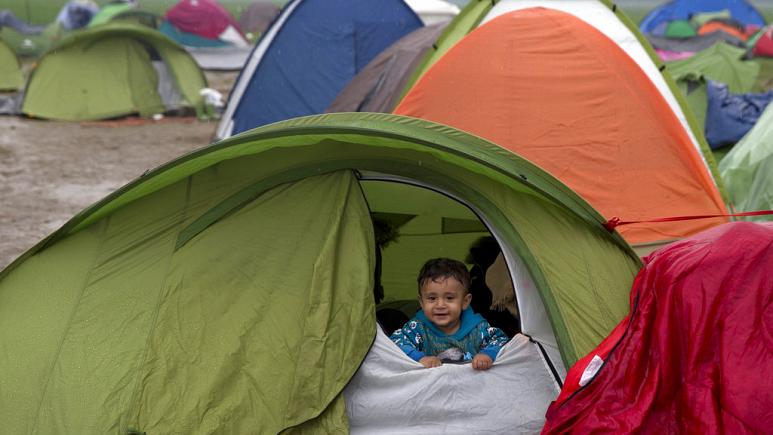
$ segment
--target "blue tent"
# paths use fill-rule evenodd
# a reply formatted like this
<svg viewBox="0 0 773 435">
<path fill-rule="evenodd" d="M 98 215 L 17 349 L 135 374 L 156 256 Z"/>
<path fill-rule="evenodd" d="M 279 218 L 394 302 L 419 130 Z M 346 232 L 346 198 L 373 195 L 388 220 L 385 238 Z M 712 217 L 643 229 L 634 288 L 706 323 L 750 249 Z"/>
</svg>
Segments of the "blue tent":
<svg viewBox="0 0 773 435">
<path fill-rule="evenodd" d="M 645 33 L 652 33 L 655 28 L 660 24 L 675 20 L 689 20 L 694 14 L 713 12 L 717 12 L 725 10 L 729 11 L 733 19 L 745 25 L 752 24 L 763 26 L 765 25 L 765 20 L 761 13 L 746 1 L 742 0 L 674 0 L 652 10 L 640 23 L 640 30 Z"/>
<path fill-rule="evenodd" d="M 726 145 L 733 144 L 740 140 L 756 123 L 766 108 L 773 100 L 773 90 L 762 93 L 731 94 L 726 84 L 709 80 L 707 84 L 707 92 L 708 98 L 705 128 L 705 136 L 712 149 L 716 149 Z"/>
<path fill-rule="evenodd" d="M 294 0 L 289 2 L 255 47 L 235 84 L 217 133 L 219 139 L 263 125 L 299 116 L 322 113 L 345 85 L 379 53 L 401 37 L 422 26 L 421 20 L 403 0 Z"/>
</svg>

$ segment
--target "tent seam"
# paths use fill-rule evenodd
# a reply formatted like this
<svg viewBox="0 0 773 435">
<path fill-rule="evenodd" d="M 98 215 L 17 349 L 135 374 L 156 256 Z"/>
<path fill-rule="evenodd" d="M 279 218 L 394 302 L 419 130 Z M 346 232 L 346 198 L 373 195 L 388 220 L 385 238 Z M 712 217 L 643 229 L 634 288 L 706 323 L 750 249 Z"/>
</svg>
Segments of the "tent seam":
<svg viewBox="0 0 773 435">
<path fill-rule="evenodd" d="M 38 408 L 35 414 L 35 419 L 31 433 L 36 433 L 40 420 L 40 414 L 50 383 L 53 371 L 61 356 L 62 349 L 72 325 L 73 320 L 77 311 L 82 301 L 83 294 L 93 273 L 95 266 L 104 246 L 105 237 L 111 216 L 108 216 L 102 225 L 103 227 L 100 232 L 100 236 L 99 247 L 83 280 L 77 300 L 72 309 L 57 349 L 56 354 L 47 373 L 44 389 L 38 404 Z"/>
<path fill-rule="evenodd" d="M 140 411 L 139 404 L 135 405 L 140 388 L 140 373 L 146 362 L 149 353 L 150 341 L 154 334 L 157 326 L 161 303 L 169 276 L 169 270 L 175 251 L 175 245 L 173 242 L 172 248 L 168 257 L 162 282 L 159 287 L 158 295 L 149 331 L 146 338 L 142 356 L 136 368 L 136 375 L 135 386 L 129 400 L 127 409 L 128 411 L 124 418 L 127 420 L 136 417 L 139 426 L 139 415 Z M 185 205 L 180 222 L 184 222 L 188 213 L 190 204 L 192 180 L 192 176 L 187 177 L 186 196 Z M 127 414 L 136 414 L 132 416 Z"/>
</svg>

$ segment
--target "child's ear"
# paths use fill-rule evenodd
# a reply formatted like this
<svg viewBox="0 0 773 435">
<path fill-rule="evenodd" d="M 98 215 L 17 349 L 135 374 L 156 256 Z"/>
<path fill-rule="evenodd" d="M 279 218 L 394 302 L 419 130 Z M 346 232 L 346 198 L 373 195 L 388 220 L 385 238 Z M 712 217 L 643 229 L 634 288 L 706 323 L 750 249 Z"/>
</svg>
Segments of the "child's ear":
<svg viewBox="0 0 773 435">
<path fill-rule="evenodd" d="M 472 296 L 472 294 L 468 292 L 464 297 L 463 300 L 463 309 L 467 309 L 471 302 Z"/>
</svg>

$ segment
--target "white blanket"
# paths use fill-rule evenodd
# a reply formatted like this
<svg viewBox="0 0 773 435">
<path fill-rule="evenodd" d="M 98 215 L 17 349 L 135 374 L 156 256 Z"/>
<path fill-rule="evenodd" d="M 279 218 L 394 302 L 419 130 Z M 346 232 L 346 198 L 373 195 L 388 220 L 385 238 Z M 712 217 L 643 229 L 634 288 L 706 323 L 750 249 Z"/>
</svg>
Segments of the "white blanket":
<svg viewBox="0 0 773 435">
<path fill-rule="evenodd" d="M 486 371 L 474 371 L 470 364 L 446 364 L 437 368 L 427 369 L 407 356 L 379 329 L 374 343 L 360 368 L 344 391 L 351 433 L 356 434 L 462 434 L 539 433 L 545 421 L 544 415 L 550 402 L 557 396 L 559 390 L 537 346 L 522 335 L 517 335 L 503 348 L 492 367 Z"/>
</svg>

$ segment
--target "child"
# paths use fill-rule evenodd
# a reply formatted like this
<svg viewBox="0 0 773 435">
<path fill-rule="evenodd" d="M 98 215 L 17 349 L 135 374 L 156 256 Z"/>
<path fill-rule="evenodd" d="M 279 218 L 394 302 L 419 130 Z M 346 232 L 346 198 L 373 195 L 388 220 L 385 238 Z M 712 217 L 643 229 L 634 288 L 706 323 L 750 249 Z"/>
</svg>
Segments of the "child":
<svg viewBox="0 0 773 435">
<path fill-rule="evenodd" d="M 420 311 L 400 329 L 394 332 L 390 338 L 410 357 L 428 368 L 440 366 L 443 361 L 466 362 L 471 360 L 473 369 L 484 370 L 490 368 L 502 346 L 508 341 L 508 337 L 498 328 L 491 327 L 485 319 L 470 308 L 471 296 L 468 291 L 470 279 L 465 265 L 458 261 L 446 258 L 430 259 L 422 268 L 418 277 Z"/>
</svg>

